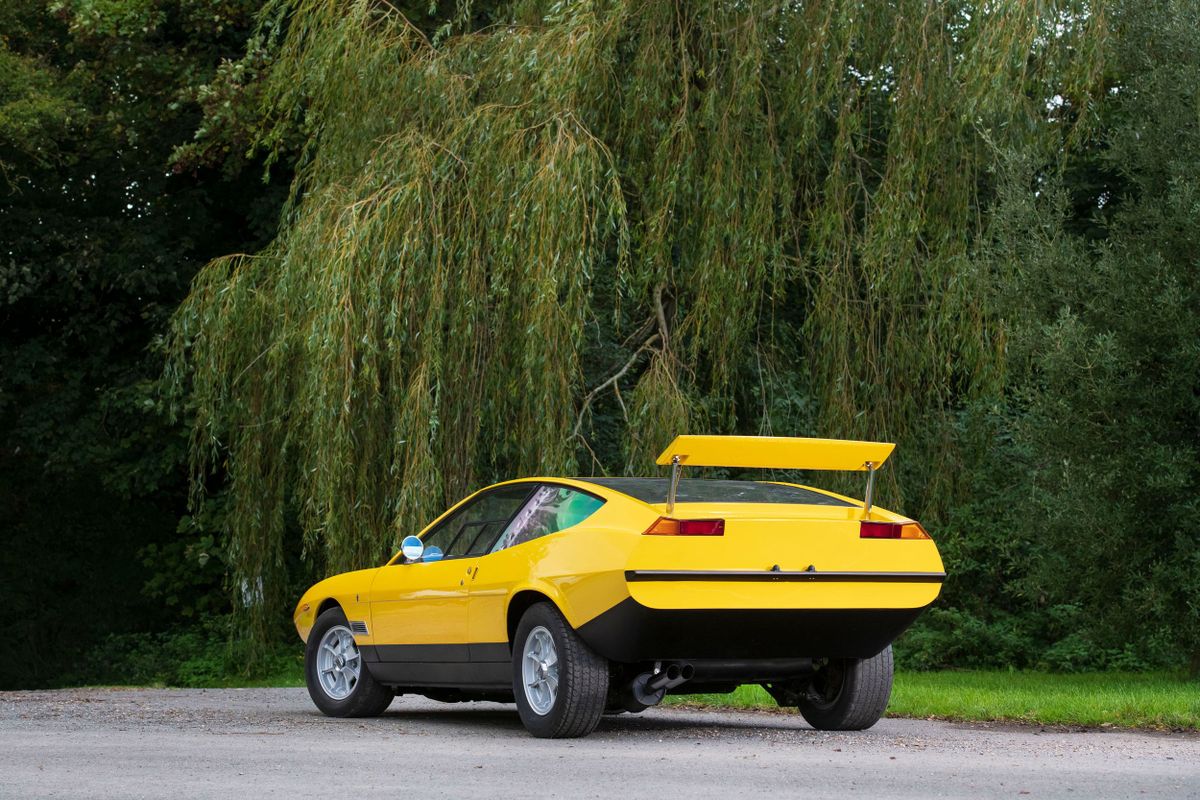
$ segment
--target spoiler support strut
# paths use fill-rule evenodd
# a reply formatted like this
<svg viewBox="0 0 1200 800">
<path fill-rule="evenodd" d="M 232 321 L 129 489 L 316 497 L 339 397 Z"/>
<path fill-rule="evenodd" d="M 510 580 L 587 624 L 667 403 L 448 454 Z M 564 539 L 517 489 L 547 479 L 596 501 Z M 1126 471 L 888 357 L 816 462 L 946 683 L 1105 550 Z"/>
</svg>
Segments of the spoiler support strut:
<svg viewBox="0 0 1200 800">
<path fill-rule="evenodd" d="M 866 461 L 865 466 L 867 473 L 867 482 L 864 501 L 864 517 L 868 516 L 872 507 L 875 476 L 875 464 L 871 461 Z"/>
<path fill-rule="evenodd" d="M 666 513 L 672 513 L 674 508 L 678 486 L 682 470 L 682 466 L 679 455 L 674 455 L 671 460 L 671 474 L 670 487 L 666 505 Z"/>
</svg>

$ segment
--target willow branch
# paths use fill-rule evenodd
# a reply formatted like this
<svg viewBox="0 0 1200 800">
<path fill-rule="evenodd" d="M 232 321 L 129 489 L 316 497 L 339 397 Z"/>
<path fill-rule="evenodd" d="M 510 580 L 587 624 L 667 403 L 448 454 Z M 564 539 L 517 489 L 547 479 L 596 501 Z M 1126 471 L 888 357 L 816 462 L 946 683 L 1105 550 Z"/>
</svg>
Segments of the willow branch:
<svg viewBox="0 0 1200 800">
<path fill-rule="evenodd" d="M 651 349 L 660 336 L 657 332 L 649 337 L 620 369 L 600 384 L 591 390 L 584 398 L 572 435 L 574 437 L 580 437 L 583 423 L 592 403 L 597 395 L 609 387 L 613 386 L 633 368 L 646 350 Z"/>
</svg>

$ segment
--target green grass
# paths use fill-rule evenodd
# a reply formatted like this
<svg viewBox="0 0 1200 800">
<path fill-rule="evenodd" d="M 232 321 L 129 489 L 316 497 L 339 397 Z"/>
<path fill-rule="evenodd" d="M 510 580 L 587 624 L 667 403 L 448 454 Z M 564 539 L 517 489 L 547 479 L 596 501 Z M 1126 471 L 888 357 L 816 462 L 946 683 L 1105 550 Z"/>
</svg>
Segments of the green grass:
<svg viewBox="0 0 1200 800">
<path fill-rule="evenodd" d="M 1033 672 L 978 671 L 898 672 L 887 716 L 973 721 L 991 721 L 1051 725 L 1200 730 L 1200 681 L 1190 681 L 1171 673 L 1110 673 L 1056 674 Z M 728 695 L 694 695 L 671 698 L 669 702 L 718 707 L 751 708 L 776 708 L 775 702 L 758 686 L 744 686 Z"/>
</svg>

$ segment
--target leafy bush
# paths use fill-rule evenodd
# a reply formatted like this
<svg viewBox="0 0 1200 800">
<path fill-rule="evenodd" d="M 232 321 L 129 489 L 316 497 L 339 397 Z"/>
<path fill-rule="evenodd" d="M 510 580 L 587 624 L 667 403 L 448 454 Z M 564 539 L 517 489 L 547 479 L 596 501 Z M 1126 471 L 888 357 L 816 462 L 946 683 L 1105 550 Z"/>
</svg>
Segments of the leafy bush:
<svg viewBox="0 0 1200 800">
<path fill-rule="evenodd" d="M 264 651 L 248 652 L 254 646 L 243 638 L 231 636 L 233 622 L 230 616 L 210 618 L 198 625 L 166 632 L 111 635 L 89 653 L 79 674 L 70 678 L 67 682 L 119 685 L 159 685 L 183 687 L 212 687 L 251 683 L 297 683 L 303 679 L 302 649 L 298 642 L 269 645 Z"/>
</svg>

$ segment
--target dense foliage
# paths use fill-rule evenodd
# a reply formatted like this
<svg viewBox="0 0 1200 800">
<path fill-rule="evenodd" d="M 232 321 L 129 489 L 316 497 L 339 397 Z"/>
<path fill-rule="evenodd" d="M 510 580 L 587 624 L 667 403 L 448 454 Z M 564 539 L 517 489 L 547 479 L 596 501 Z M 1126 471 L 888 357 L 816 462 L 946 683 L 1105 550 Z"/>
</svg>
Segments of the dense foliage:
<svg viewBox="0 0 1200 800">
<path fill-rule="evenodd" d="M 186 437 L 166 418 L 156 387 L 162 358 L 150 349 L 201 263 L 232 249 L 260 247 L 272 236 L 286 181 L 273 188 L 260 183 L 261 170 L 177 169 L 170 159 L 175 147 L 190 140 L 203 117 L 194 97 L 222 59 L 242 54 L 253 23 L 254 2 L 172 0 L 132 3 L 7 1 L 0 5 L 0 528 L 0 633 L 11 650 L 32 655 L 0 663 L 0 685 L 39 684 L 78 672 L 85 651 L 109 631 L 145 630 L 229 607 L 221 586 L 222 566 L 210 539 L 184 525 Z"/>
<path fill-rule="evenodd" d="M 1200 535 L 1192 522 L 1200 502 L 1200 169 L 1200 36 L 1182 4 L 1136 7 L 1117 17 L 1115 60 L 1095 139 L 1056 173 L 1037 168 L 1019 154 L 1010 158 L 981 263 L 993 272 L 995 302 L 1007 321 L 1010 374 L 1006 390 L 989 409 L 971 409 L 979 434 L 981 479 L 954 517 L 959 578 L 950 608 L 933 616 L 942 632 L 926 641 L 923 656 L 930 663 L 1015 663 L 1070 668 L 1171 663 L 1187 658 L 1194 673 L 1200 672 Z M 990 640 L 997 656 L 978 644 Z"/>
<path fill-rule="evenodd" d="M 886 500 L 933 528 L 952 574 L 941 603 L 903 642 L 907 664 L 1138 668 L 1200 661 L 1200 539 L 1187 523 L 1196 504 L 1200 407 L 1200 39 L 1193 3 L 810 4 L 589 2 L 443 5 L 284 0 L 268 5 L 192 0 L 111 3 L 18 1 L 0 9 L 0 515 L 6 636 L 46 655 L 39 675 L 0 674 L 6 686 L 131 675 L 208 680 L 249 651 L 189 661 L 169 654 L 210 647 L 231 629 L 271 639 L 297 586 L 314 574 L 372 563 L 451 499 L 495 478 L 540 472 L 641 473 L 666 439 L 680 430 L 889 438 L 901 444 Z M 81 655 L 108 631 L 123 634 Z"/>
<path fill-rule="evenodd" d="M 1080 97 L 1090 72 L 1065 56 L 1095 38 L 1096 17 L 1069 26 L 1023 2 L 968 16 L 949 6 L 925 14 L 926 3 L 781 6 L 771 4 L 601 2 L 516 10 L 514 24 L 431 43 L 400 14 L 375 4 L 304 0 L 267 10 L 287 21 L 263 98 L 268 142 L 300 122 L 307 139 L 284 229 L 269 249 L 218 261 L 202 272 L 173 324 L 171 379 L 196 405 L 192 453 L 198 487 L 229 457 L 231 566 L 252 619 L 274 619 L 281 608 L 283 554 L 289 514 L 297 516 L 308 550 L 334 571 L 376 561 L 468 488 L 513 474 L 640 471 L 679 430 L 821 432 L 904 439 L 914 485 L 927 485 L 954 455 L 913 435 L 956 402 L 994 386 L 999 348 L 980 286 L 966 267 L 982 209 L 979 180 L 995 146 L 1035 144 L 1050 93 Z M 581 409 L 581 397 L 604 376 L 586 374 L 584 352 L 593 343 L 631 367 L 609 395 Z M 805 421 L 763 413 L 779 382 L 806 387 L 814 414 Z M 590 428 L 593 414 L 615 419 L 606 452 Z M 931 486 L 908 503 L 923 513 L 933 502 Z"/>
</svg>

